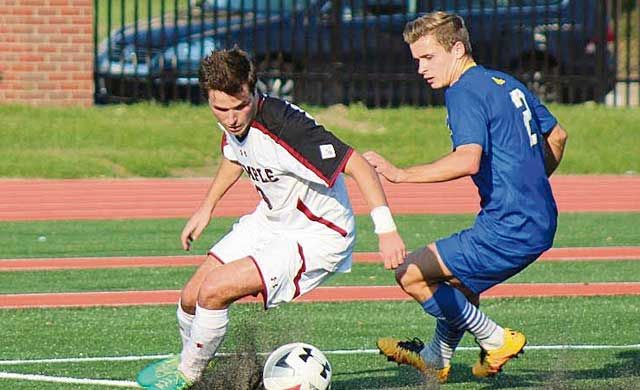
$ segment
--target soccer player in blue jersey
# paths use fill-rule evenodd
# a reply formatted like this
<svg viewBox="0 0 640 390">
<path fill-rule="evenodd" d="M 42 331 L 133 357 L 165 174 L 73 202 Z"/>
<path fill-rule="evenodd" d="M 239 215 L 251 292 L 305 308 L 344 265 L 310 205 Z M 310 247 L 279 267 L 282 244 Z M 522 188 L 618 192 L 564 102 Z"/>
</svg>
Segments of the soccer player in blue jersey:
<svg viewBox="0 0 640 390">
<path fill-rule="evenodd" d="M 453 151 L 432 163 L 400 169 L 372 151 L 364 155 L 378 172 L 392 182 L 442 182 L 470 176 L 477 187 L 481 198 L 481 209 L 473 226 L 412 252 L 396 271 L 396 279 L 405 292 L 419 302 L 425 311 L 437 319 L 435 333 L 431 342 L 425 346 L 418 338 L 408 341 L 386 338 L 378 339 L 378 347 L 390 360 L 411 365 L 426 374 L 435 375 L 440 382 L 446 382 L 450 369 L 450 360 L 465 331 L 472 333 L 481 349 L 480 358 L 471 371 L 478 377 L 488 377 L 497 374 L 506 362 L 521 352 L 527 341 L 521 332 L 501 327 L 477 308 L 480 293 L 520 272 L 552 246 L 557 224 L 557 210 L 548 178 L 562 159 L 567 135 L 552 115 L 524 85 L 509 75 L 477 65 L 472 58 L 469 35 L 462 18 L 454 14 L 434 12 L 407 23 L 403 36 L 418 64 L 418 72 L 433 89 L 446 88 L 447 124 L 451 133 Z"/>
</svg>

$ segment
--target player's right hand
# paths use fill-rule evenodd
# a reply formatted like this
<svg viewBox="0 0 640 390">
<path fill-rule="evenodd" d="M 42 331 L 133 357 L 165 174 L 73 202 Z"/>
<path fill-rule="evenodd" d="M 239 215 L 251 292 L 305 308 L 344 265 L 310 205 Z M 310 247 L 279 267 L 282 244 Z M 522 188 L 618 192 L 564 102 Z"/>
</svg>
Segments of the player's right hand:
<svg viewBox="0 0 640 390">
<path fill-rule="evenodd" d="M 212 208 L 208 206 L 203 205 L 192 215 L 184 227 L 180 238 L 183 249 L 187 251 L 190 250 L 192 242 L 198 239 L 211 220 Z"/>
<path fill-rule="evenodd" d="M 400 180 L 400 176 L 401 170 L 384 158 L 377 153 L 372 151 L 368 151 L 363 154 L 363 156 L 369 164 L 373 166 L 377 173 L 383 176 L 388 180 L 395 183 Z"/>
</svg>

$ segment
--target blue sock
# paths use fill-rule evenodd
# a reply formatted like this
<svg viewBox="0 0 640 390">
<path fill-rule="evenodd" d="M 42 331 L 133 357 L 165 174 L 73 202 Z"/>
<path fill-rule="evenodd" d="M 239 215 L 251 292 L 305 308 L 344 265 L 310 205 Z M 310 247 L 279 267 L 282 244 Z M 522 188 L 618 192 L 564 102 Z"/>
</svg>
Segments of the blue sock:
<svg viewBox="0 0 640 390">
<path fill-rule="evenodd" d="M 451 328 L 463 331 L 468 331 L 472 333 L 480 343 L 494 335 L 498 325 L 470 303 L 462 292 L 442 282 L 438 287 L 433 296 L 421 305 L 430 315 L 437 312 L 441 314 L 436 318 L 444 317 L 449 324 Z"/>
<path fill-rule="evenodd" d="M 432 297 L 427 300 L 420 305 L 422 306 L 424 311 L 437 319 L 443 319 L 445 318 L 439 306 L 437 301 Z"/>
<path fill-rule="evenodd" d="M 448 366 L 457 346 L 464 335 L 465 330 L 460 330 L 452 327 L 446 319 L 437 300 L 432 297 L 422 304 L 424 311 L 437 319 L 436 328 L 433 337 L 431 341 L 422 352 L 423 359 L 438 368 L 442 368 Z M 439 290 L 445 284 L 441 284 L 438 289 Z"/>
</svg>

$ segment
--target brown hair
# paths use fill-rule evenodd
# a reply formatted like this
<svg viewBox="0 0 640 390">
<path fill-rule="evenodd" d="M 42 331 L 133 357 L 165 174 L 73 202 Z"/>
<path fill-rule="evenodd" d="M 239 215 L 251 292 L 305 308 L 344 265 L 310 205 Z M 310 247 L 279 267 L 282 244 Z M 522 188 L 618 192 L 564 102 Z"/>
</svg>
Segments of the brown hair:
<svg viewBox="0 0 640 390">
<path fill-rule="evenodd" d="M 407 44 L 413 44 L 419 39 L 429 34 L 433 35 L 437 41 L 448 53 L 452 48 L 458 40 L 463 43 L 467 55 L 471 55 L 472 50 L 468 31 L 465 25 L 463 18 L 455 14 L 437 11 L 422 16 L 406 24 L 403 34 L 404 39 Z"/>
<path fill-rule="evenodd" d="M 245 84 L 247 85 L 250 93 L 254 93 L 256 82 L 256 73 L 255 66 L 247 53 L 236 46 L 231 49 L 225 49 L 213 52 L 204 58 L 201 63 L 199 73 L 199 80 L 201 91 L 207 96 L 209 90 L 214 90 L 221 91 L 228 94 L 236 94 L 241 92 Z"/>
</svg>

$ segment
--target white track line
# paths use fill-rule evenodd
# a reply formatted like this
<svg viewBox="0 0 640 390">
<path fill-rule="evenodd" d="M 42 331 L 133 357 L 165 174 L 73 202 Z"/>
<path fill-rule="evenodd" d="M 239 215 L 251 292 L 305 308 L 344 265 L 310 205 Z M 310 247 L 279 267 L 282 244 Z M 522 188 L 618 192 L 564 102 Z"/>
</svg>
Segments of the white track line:
<svg viewBox="0 0 640 390">
<path fill-rule="evenodd" d="M 69 363 L 92 362 L 119 361 L 129 361 L 152 360 L 168 358 L 173 355 L 167 354 L 161 355 L 152 355 L 132 356 L 110 357 L 93 357 L 71 358 L 55 358 L 35 359 L 13 360 L 0 360 L 0 366 L 5 365 L 39 364 L 40 363 Z"/>
<path fill-rule="evenodd" d="M 136 382 L 123 380 L 91 379 L 87 378 L 78 378 L 4 372 L 0 372 L 0 379 L 7 379 L 55 383 L 100 385 L 118 387 L 139 388 Z M 0 365 L 15 365 L 45 363 L 67 363 L 90 362 L 115 361 L 129 361 L 152 360 L 165 358 L 172 355 L 153 355 L 110 357 L 59 358 L 51 359 L 0 360 Z M 541 345 L 537 346 L 533 345 L 527 346 L 526 349 L 531 350 L 596 350 L 619 349 L 640 349 L 640 344 L 631 344 L 629 345 Z M 350 350 L 339 350 L 323 351 L 327 354 L 344 355 L 379 353 L 378 349 L 352 349 Z M 477 351 L 478 347 L 460 347 L 456 350 L 463 351 Z M 219 353 L 218 356 L 229 356 L 229 353 Z M 257 355 L 266 355 L 270 352 L 262 352 Z"/>
<path fill-rule="evenodd" d="M 0 360 L 0 366 L 51 363 L 71 363 L 94 362 L 117 361 L 131 361 L 154 360 L 166 358 L 173 355 L 168 354 L 162 354 L 158 355 L 121 356 L 117 357 L 85 357 L 75 358 L 71 357 L 65 358 L 24 359 L 18 360 Z M 526 345 L 525 350 L 593 350 L 640 349 L 640 344 L 618 345 L 593 345 L 586 344 L 582 345 Z M 326 354 L 341 355 L 369 354 L 378 353 L 378 349 L 350 349 L 346 350 L 336 350 L 322 351 Z M 458 347 L 456 351 L 477 351 L 479 347 Z M 229 353 L 219 353 L 215 355 L 221 357 L 232 355 Z M 259 352 L 257 355 L 266 356 L 271 352 Z"/>
<path fill-rule="evenodd" d="M 31 381 L 56 383 L 75 384 L 98 385 L 119 387 L 140 388 L 140 387 L 136 382 L 120 380 L 105 380 L 81 378 L 61 377 L 29 374 L 25 374 L 6 372 L 0 372 L 0 379 L 13 379 Z"/>
</svg>

